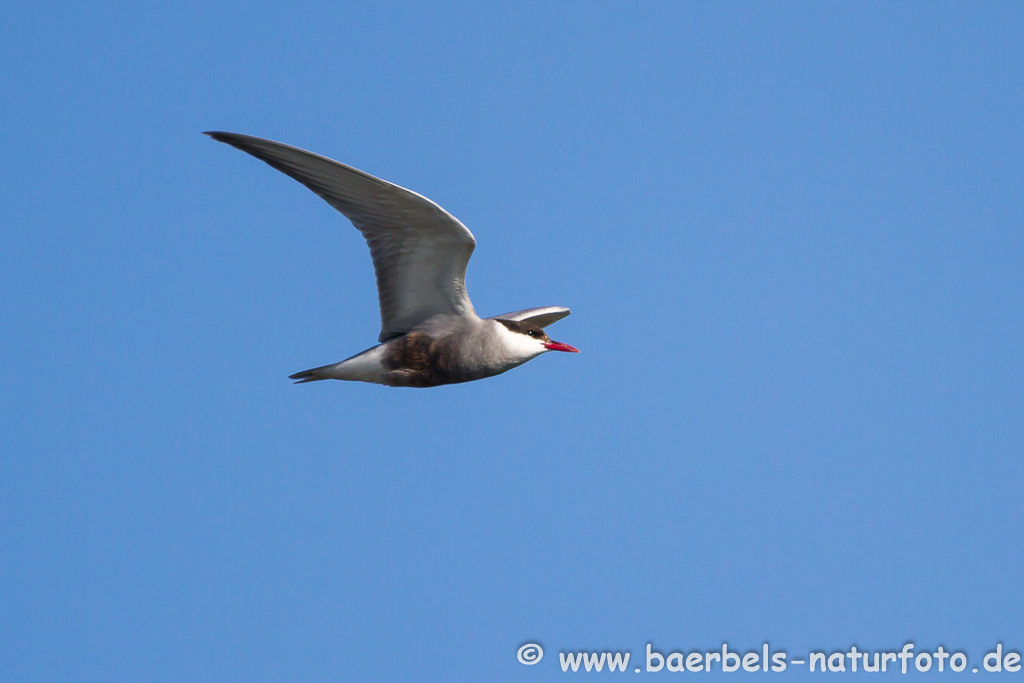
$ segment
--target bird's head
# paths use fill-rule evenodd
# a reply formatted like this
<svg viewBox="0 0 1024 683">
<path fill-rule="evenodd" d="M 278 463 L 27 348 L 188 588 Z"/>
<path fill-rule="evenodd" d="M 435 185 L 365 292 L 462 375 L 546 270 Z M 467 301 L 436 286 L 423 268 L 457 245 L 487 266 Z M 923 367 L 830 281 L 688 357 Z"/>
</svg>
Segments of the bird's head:
<svg viewBox="0 0 1024 683">
<path fill-rule="evenodd" d="M 506 347 L 517 355 L 528 359 L 549 351 L 559 351 L 579 353 L 579 350 L 567 344 L 551 340 L 541 327 L 524 322 L 496 319 L 510 334 L 503 335 Z"/>
</svg>

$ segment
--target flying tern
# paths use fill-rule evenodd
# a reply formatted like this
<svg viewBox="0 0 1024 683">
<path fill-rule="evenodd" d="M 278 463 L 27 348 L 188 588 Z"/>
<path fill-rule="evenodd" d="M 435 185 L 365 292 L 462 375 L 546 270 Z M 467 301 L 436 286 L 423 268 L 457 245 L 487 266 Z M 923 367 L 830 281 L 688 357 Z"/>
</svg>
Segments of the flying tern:
<svg viewBox="0 0 1024 683">
<path fill-rule="evenodd" d="M 391 386 L 428 387 L 477 380 L 505 372 L 549 351 L 579 352 L 574 346 L 551 340 L 542 329 L 571 314 L 568 308 L 553 306 L 526 309 L 483 319 L 477 315 L 465 289 L 465 271 L 477 240 L 460 221 L 428 198 L 331 159 L 285 144 L 246 135 L 223 132 L 208 132 L 209 137 L 240 149 L 298 181 L 346 216 L 367 240 L 375 271 L 381 319 L 380 343 L 346 360 L 290 375 L 298 383 L 330 379 L 369 382 Z"/>
</svg>

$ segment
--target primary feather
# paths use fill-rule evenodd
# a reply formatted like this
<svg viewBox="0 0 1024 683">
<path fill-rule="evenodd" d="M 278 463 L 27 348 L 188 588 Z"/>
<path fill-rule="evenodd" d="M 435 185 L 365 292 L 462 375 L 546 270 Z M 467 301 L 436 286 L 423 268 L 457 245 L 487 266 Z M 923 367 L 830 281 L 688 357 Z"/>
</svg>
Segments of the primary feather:
<svg viewBox="0 0 1024 683">
<path fill-rule="evenodd" d="M 363 235 L 370 249 L 376 277 L 381 319 L 380 343 L 404 334 L 436 314 L 466 315 L 475 313 L 465 287 L 466 267 L 476 244 L 474 236 L 459 220 L 426 197 L 325 157 L 281 143 L 246 135 L 222 132 L 207 132 L 213 139 L 229 144 L 252 155 L 303 184 L 348 218 Z"/>
</svg>

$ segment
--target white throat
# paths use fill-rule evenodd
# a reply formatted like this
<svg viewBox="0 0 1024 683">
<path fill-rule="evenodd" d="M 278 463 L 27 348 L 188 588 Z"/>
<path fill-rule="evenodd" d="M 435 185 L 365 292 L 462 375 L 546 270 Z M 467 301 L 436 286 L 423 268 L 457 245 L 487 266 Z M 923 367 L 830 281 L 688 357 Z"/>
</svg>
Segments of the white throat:
<svg viewBox="0 0 1024 683">
<path fill-rule="evenodd" d="M 513 332 L 500 323 L 495 322 L 498 342 L 506 359 L 511 362 L 518 364 L 525 362 L 547 351 L 542 341 L 519 333 Z"/>
</svg>

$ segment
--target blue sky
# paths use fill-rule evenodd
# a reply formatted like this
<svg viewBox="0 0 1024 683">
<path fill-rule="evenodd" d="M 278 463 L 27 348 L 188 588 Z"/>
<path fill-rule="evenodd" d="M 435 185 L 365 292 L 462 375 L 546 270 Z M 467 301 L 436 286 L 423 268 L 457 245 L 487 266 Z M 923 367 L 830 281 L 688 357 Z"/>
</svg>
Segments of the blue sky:
<svg viewBox="0 0 1024 683">
<path fill-rule="evenodd" d="M 1024 436 L 1024 163 L 1024 10 L 1019 3 L 715 3 L 317 4 L 99 3 L 12 5 L 0 25 L 0 208 L 0 587 L 0 678 L 6 681 L 541 681 L 560 678 L 559 651 L 629 651 L 636 663 L 649 642 L 659 651 L 784 650 L 793 658 L 810 651 L 962 649 L 976 668 L 993 647 L 1024 648 L 1022 492 Z M 466 284 L 481 315 L 553 303 L 574 311 L 549 331 L 583 354 L 549 354 L 499 378 L 427 391 L 331 382 L 293 387 L 286 375 L 344 358 L 373 344 L 379 328 L 370 259 L 357 231 L 309 191 L 250 157 L 199 135 L 210 128 L 259 135 L 313 150 L 425 194 L 459 217 L 479 239 Z M 515 659 L 525 642 L 542 643 L 546 658 L 529 668 Z M 779 678 L 809 675 L 794 665 Z"/>
</svg>

